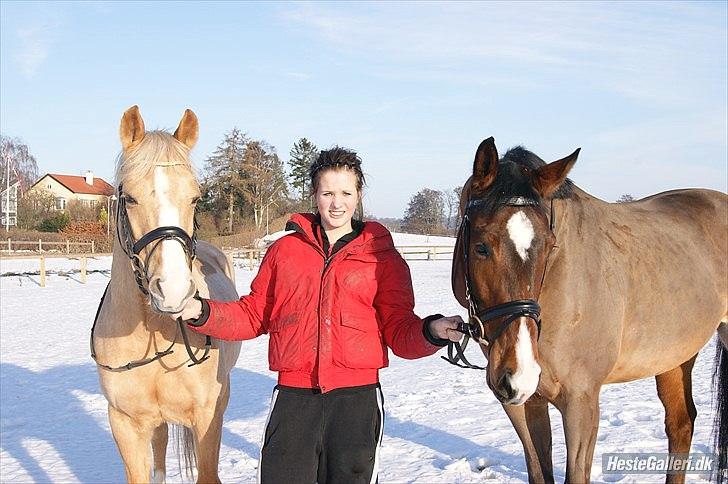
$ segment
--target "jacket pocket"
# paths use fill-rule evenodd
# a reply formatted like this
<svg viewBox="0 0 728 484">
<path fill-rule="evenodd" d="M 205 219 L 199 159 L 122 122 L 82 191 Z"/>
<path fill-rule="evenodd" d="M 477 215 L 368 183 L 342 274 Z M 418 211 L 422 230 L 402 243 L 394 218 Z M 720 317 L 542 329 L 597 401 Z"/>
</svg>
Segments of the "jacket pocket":
<svg viewBox="0 0 728 484">
<path fill-rule="evenodd" d="M 335 346 L 334 357 L 335 362 L 344 367 L 355 369 L 372 369 L 386 367 L 388 363 L 386 347 L 379 329 L 375 313 L 364 315 L 354 313 L 340 312 L 339 333 Z"/>
<path fill-rule="evenodd" d="M 273 371 L 296 371 L 301 370 L 305 365 L 305 361 L 301 352 L 304 324 L 300 321 L 301 313 L 288 313 L 288 314 L 272 319 L 269 326 L 269 347 L 268 356 L 270 369 Z"/>
</svg>

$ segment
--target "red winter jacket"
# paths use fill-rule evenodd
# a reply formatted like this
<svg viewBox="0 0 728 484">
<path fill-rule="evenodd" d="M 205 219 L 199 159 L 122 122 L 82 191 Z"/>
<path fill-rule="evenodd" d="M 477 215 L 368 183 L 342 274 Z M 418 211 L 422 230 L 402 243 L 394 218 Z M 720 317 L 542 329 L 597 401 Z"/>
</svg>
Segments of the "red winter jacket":
<svg viewBox="0 0 728 484">
<path fill-rule="evenodd" d="M 291 219 L 296 231 L 281 238 L 268 249 L 257 275 L 251 285 L 251 293 L 233 302 L 209 301 L 209 315 L 203 325 L 192 328 L 199 332 L 226 340 L 246 340 L 269 332 L 269 369 L 279 372 L 278 383 L 289 386 L 320 389 L 323 393 L 338 388 L 377 383 L 379 369 L 388 366 L 387 346 L 399 357 L 412 359 L 434 354 L 440 347 L 428 342 L 423 333 L 423 321 L 413 313 L 414 298 L 408 266 L 396 250 L 389 231 L 377 222 L 366 222 L 361 233 L 327 260 L 314 235 L 314 214 L 294 214 Z"/>
</svg>

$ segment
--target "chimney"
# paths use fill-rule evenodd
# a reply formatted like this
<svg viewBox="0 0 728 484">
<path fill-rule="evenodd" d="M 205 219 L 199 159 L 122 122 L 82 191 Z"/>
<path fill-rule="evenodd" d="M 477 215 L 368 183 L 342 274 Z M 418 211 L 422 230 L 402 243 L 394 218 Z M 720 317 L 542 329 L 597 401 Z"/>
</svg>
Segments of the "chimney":
<svg viewBox="0 0 728 484">
<path fill-rule="evenodd" d="M 94 182 L 94 176 L 92 171 L 88 170 L 87 170 L 85 174 L 85 180 L 88 185 L 93 186 Z"/>
</svg>

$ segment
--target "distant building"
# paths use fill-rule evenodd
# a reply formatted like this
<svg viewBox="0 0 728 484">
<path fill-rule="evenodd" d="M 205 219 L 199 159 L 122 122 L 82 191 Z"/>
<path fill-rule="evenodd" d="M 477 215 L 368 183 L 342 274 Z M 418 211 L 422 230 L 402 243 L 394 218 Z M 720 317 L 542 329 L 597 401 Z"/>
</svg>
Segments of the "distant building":
<svg viewBox="0 0 728 484">
<path fill-rule="evenodd" d="M 18 193 L 20 182 L 15 182 L 15 183 L 4 189 L 0 193 L 0 225 L 4 227 L 17 225 L 17 207 Z"/>
<path fill-rule="evenodd" d="M 46 174 L 30 187 L 27 193 L 36 192 L 45 192 L 50 193 L 55 197 L 56 201 L 55 208 L 58 210 L 65 210 L 68 203 L 73 200 L 78 200 L 84 205 L 91 207 L 101 204 L 106 204 L 106 199 L 114 193 L 114 187 L 99 177 L 95 177 L 91 171 L 87 171 L 84 176 L 53 174 Z"/>
</svg>

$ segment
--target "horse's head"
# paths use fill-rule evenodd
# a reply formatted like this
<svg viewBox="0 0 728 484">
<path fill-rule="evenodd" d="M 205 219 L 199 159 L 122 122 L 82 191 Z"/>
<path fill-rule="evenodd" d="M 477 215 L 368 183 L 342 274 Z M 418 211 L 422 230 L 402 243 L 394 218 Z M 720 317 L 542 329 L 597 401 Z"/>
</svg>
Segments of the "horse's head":
<svg viewBox="0 0 728 484">
<path fill-rule="evenodd" d="M 540 330 L 540 309 L 537 303 L 540 293 L 548 257 L 556 242 L 551 226 L 550 199 L 565 196 L 571 188 L 571 182 L 565 178 L 578 157 L 579 149 L 564 159 L 547 164 L 532 153 L 520 147 L 512 149 L 500 160 L 492 137 L 481 143 L 476 153 L 472 175 L 464 186 L 460 203 L 463 220 L 456 245 L 453 261 L 453 291 L 460 304 L 470 309 L 471 325 L 476 325 L 488 360 L 487 382 L 501 403 L 522 404 L 536 391 L 540 375 L 537 343 Z"/>
<path fill-rule="evenodd" d="M 200 196 L 199 186 L 189 159 L 189 152 L 198 139 L 198 119 L 191 110 L 186 110 L 174 135 L 161 131 L 145 132 L 144 122 L 136 105 L 124 112 L 120 128 L 122 150 L 117 168 L 116 179 L 119 199 L 117 211 L 117 232 L 120 246 L 131 260 L 137 283 L 142 291 L 149 294 L 152 307 L 161 312 L 170 313 L 178 312 L 195 292 L 195 285 L 192 279 L 191 266 L 195 248 L 194 229 L 195 206 Z"/>
</svg>

